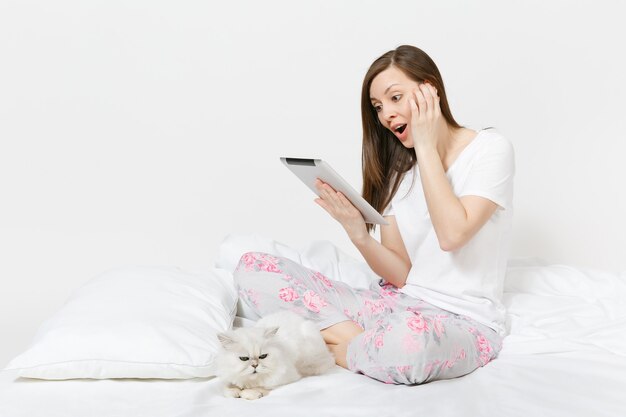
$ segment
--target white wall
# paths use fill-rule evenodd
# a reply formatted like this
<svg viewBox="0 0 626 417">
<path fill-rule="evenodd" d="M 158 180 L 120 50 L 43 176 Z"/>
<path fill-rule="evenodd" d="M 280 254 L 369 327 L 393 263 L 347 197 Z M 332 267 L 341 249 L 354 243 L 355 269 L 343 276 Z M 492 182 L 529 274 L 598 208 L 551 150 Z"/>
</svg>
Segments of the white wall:
<svg viewBox="0 0 626 417">
<path fill-rule="evenodd" d="M 370 63 L 381 54 L 404 43 L 417 45 L 431 55 L 443 74 L 455 119 L 471 128 L 495 126 L 515 143 L 517 159 L 515 236 L 512 255 L 541 257 L 553 262 L 615 270 L 626 269 L 624 161 L 626 74 L 624 8 L 620 1 L 354 1 L 240 1 L 236 2 L 94 1 L 0 1 L 0 316 L 0 367 L 27 347 L 41 322 L 59 308 L 74 289 L 104 269 L 127 264 L 176 265 L 193 271 L 211 267 L 220 242 L 228 233 L 259 233 L 291 245 L 327 238 L 357 256 L 339 224 L 313 202 L 314 195 L 279 163 L 279 156 L 323 157 L 360 190 L 360 126 L 359 97 L 362 79 Z"/>
</svg>

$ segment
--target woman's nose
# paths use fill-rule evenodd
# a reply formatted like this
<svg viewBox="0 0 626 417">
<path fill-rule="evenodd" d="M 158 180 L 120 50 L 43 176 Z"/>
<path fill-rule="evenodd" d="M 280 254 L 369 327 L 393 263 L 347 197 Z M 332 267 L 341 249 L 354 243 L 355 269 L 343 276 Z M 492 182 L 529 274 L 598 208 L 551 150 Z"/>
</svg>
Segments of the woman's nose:
<svg viewBox="0 0 626 417">
<path fill-rule="evenodd" d="M 383 110 L 382 115 L 384 120 L 387 122 L 391 121 L 397 114 L 397 112 L 395 106 L 386 106 Z"/>
</svg>

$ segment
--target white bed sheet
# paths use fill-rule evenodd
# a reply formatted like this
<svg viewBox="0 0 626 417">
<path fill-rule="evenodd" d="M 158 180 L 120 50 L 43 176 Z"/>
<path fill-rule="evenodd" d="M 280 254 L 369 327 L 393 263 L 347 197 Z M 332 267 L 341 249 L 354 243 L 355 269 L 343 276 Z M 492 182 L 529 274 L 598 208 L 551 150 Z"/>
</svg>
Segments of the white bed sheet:
<svg viewBox="0 0 626 417">
<path fill-rule="evenodd" d="M 626 359 L 601 352 L 574 352 L 543 354 L 508 354 L 504 351 L 497 360 L 471 374 L 453 380 L 437 381 L 417 386 L 388 385 L 337 367 L 330 374 L 306 378 L 290 385 L 279 388 L 260 400 L 248 401 L 221 397 L 216 379 L 166 380 L 84 380 L 50 381 L 19 379 L 14 381 L 10 372 L 2 372 L 0 384 L 0 415 L 4 417 L 112 416 L 187 417 L 214 416 L 360 416 L 487 416 L 566 416 L 571 417 L 608 416 L 623 417 L 626 413 L 626 401 L 624 397 Z"/>
<path fill-rule="evenodd" d="M 595 270 L 584 270 L 561 265 L 547 265 L 537 260 L 513 260 L 507 273 L 504 298 L 510 334 L 505 337 L 503 349 L 496 360 L 468 375 L 452 380 L 437 381 L 417 386 L 388 385 L 337 367 L 329 374 L 307 378 L 275 390 L 267 397 L 254 401 L 223 398 L 216 379 L 166 380 L 89 380 L 43 381 L 16 378 L 15 370 L 0 372 L 0 417 L 108 416 L 192 417 L 207 416 L 383 416 L 525 416 L 563 416 L 574 417 L 603 416 L 626 417 L 626 274 Z M 247 325 L 251 322 L 239 318 L 236 325 Z"/>
</svg>

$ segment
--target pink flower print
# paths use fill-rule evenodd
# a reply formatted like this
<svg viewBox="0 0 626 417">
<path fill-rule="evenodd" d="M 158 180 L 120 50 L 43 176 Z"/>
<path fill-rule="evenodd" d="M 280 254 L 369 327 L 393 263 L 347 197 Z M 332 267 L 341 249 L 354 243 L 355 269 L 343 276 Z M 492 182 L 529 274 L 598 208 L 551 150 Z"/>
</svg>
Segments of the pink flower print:
<svg viewBox="0 0 626 417">
<path fill-rule="evenodd" d="M 455 364 L 466 357 L 465 352 L 462 348 L 459 348 L 458 353 L 453 357 L 448 360 L 444 361 L 441 365 L 441 369 L 449 368 L 447 369 L 452 368 Z M 436 361 L 437 365 L 440 362 Z"/>
<path fill-rule="evenodd" d="M 371 329 L 364 332 L 362 341 L 362 345 L 365 346 L 369 345 L 369 344 L 374 337 L 375 333 L 375 329 Z"/>
<path fill-rule="evenodd" d="M 384 302 L 380 301 L 374 302 L 366 299 L 365 303 L 365 307 L 370 311 L 371 315 L 377 315 L 384 312 L 385 310 L 385 306 Z"/>
<path fill-rule="evenodd" d="M 429 330 L 426 322 L 423 316 L 419 313 L 413 313 L 415 314 L 407 319 L 407 326 L 412 330 L 418 333 L 422 333 Z"/>
<path fill-rule="evenodd" d="M 411 366 L 409 365 L 404 365 L 402 366 L 397 366 L 396 369 L 399 372 L 397 373 L 403 374 L 411 369 Z"/>
<path fill-rule="evenodd" d="M 384 344 L 383 337 L 384 337 L 384 333 L 379 333 L 374 339 L 374 343 L 375 347 L 380 348 L 382 348 Z"/>
<path fill-rule="evenodd" d="M 488 340 L 480 333 L 477 337 L 477 342 L 479 353 L 480 353 L 479 357 L 479 361 L 483 366 L 488 363 L 491 359 L 493 350 Z"/>
<path fill-rule="evenodd" d="M 253 290 L 249 289 L 247 290 L 241 290 L 240 293 L 241 296 L 246 298 L 251 302 L 257 307 L 259 306 L 258 299 L 258 294 Z"/>
<path fill-rule="evenodd" d="M 332 282 L 325 276 L 319 272 L 314 272 L 314 277 L 316 278 L 320 281 L 328 288 L 333 288 Z"/>
<path fill-rule="evenodd" d="M 294 279 L 293 278 L 291 275 L 287 274 L 283 274 L 283 276 L 286 281 L 290 281 Z"/>
<path fill-rule="evenodd" d="M 398 297 L 398 294 L 386 285 L 387 286 L 381 287 L 380 291 L 382 296 L 387 297 L 394 299 Z"/>
<path fill-rule="evenodd" d="M 279 290 L 279 298 L 286 302 L 292 302 L 300 298 L 298 294 L 294 289 L 290 287 L 286 287 Z"/>
<path fill-rule="evenodd" d="M 447 368 L 449 369 L 453 367 L 455 363 L 455 361 L 453 360 L 448 360 L 444 361 L 441 367 L 444 369 Z"/>
<path fill-rule="evenodd" d="M 259 270 L 268 272 L 272 272 L 279 273 L 281 272 L 277 265 L 278 261 L 276 258 L 266 256 L 259 260 L 259 265 L 258 263 Z"/>
<path fill-rule="evenodd" d="M 403 348 L 405 352 L 418 352 L 421 350 L 421 346 L 418 340 L 415 339 L 412 334 L 407 334 L 404 335 L 404 337 L 402 343 Z"/>
<path fill-rule="evenodd" d="M 433 323 L 433 328 L 438 338 L 441 338 L 442 334 L 445 332 L 445 328 L 442 322 L 439 318 L 436 317 Z"/>
<path fill-rule="evenodd" d="M 305 284 L 301 281 L 299 279 L 293 278 L 292 279 L 292 285 L 293 285 L 304 288 L 305 289 L 307 288 Z"/>
<path fill-rule="evenodd" d="M 424 375 L 428 376 L 426 377 L 430 376 L 430 375 L 435 364 L 439 363 L 439 361 L 435 361 L 435 362 L 427 364 L 424 369 Z"/>
<path fill-rule="evenodd" d="M 483 335 L 479 335 L 477 338 L 478 348 L 479 346 L 479 351 L 483 353 L 488 353 L 488 354 L 492 353 L 492 349 L 490 343 Z"/>
<path fill-rule="evenodd" d="M 308 290 L 304 295 L 304 305 L 310 310 L 316 313 L 320 313 L 320 309 L 328 305 L 325 300 L 312 290 Z"/>
<path fill-rule="evenodd" d="M 257 258 L 256 259 L 255 253 L 251 252 L 250 252 L 243 254 L 240 260 L 241 263 L 242 261 L 245 265 L 245 271 L 250 271 L 252 270 Z"/>
</svg>

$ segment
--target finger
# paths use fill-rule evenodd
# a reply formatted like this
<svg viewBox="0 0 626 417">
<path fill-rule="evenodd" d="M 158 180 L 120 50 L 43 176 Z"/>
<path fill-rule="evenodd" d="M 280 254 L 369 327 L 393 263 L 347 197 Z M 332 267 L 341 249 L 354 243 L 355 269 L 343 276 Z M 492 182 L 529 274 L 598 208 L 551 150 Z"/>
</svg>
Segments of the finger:
<svg viewBox="0 0 626 417">
<path fill-rule="evenodd" d="M 431 100 L 430 91 L 429 91 L 426 83 L 423 83 L 419 85 L 419 87 L 420 91 L 424 97 L 424 98 L 426 105 L 426 110 L 425 112 L 427 117 L 430 118 L 432 115 L 432 105 Z"/>
<path fill-rule="evenodd" d="M 433 98 L 434 110 L 436 110 L 438 106 L 440 99 L 440 95 L 439 97 L 438 91 L 436 87 L 430 84 L 427 84 L 430 91 L 431 95 Z"/>
<path fill-rule="evenodd" d="M 339 197 L 341 200 L 345 210 L 350 214 L 357 212 L 362 215 L 358 209 L 354 206 L 350 200 L 341 193 L 338 193 Z"/>
<path fill-rule="evenodd" d="M 430 118 L 432 118 L 434 106 L 434 101 L 428 84 L 423 82 L 420 86 L 420 90 L 424 96 L 427 108 L 426 113 L 426 115 Z"/>
<path fill-rule="evenodd" d="M 357 213 L 363 218 L 363 214 L 352 204 L 350 200 L 341 193 L 338 193 L 340 198 L 344 203 L 342 204 L 345 204 L 345 209 L 349 215 L 354 215 Z"/>
<path fill-rule="evenodd" d="M 336 205 L 336 203 L 334 199 L 331 190 L 333 189 L 329 185 L 318 179 L 316 179 L 316 187 L 318 191 L 318 195 L 324 204 L 324 208 L 328 211 L 334 209 Z"/>
<path fill-rule="evenodd" d="M 323 187 L 328 197 L 328 201 L 336 207 L 340 207 L 341 203 L 338 198 L 337 193 L 330 185 L 326 184 Z"/>
<path fill-rule="evenodd" d="M 423 94 L 419 86 L 417 87 L 414 92 L 417 100 L 417 103 L 420 113 L 421 116 L 425 115 L 428 109 L 427 108 L 427 104 Z"/>
<path fill-rule="evenodd" d="M 318 178 L 317 177 L 314 184 L 317 190 L 320 191 L 322 190 L 322 187 L 324 183 Z"/>
<path fill-rule="evenodd" d="M 317 179 L 316 182 L 316 187 L 318 191 L 320 197 L 324 197 L 327 201 L 330 197 L 330 193 L 329 189 L 332 188 L 329 186 L 321 180 Z"/>
<path fill-rule="evenodd" d="M 353 206 L 351 202 L 340 192 L 337 192 L 337 196 L 339 200 L 343 207 L 349 208 L 349 207 Z"/>
<path fill-rule="evenodd" d="M 440 103 L 440 97 L 437 90 L 434 86 L 430 86 L 433 92 L 435 106 L 434 104 L 434 111 L 436 116 L 439 116 L 441 112 Z"/>
<path fill-rule="evenodd" d="M 323 186 L 326 188 L 326 189 L 332 193 L 336 192 L 332 187 L 330 184 L 326 183 L 325 182 Z"/>
<path fill-rule="evenodd" d="M 419 109 L 417 105 L 416 98 L 413 96 L 409 98 L 409 100 L 411 113 L 411 117 L 412 125 L 415 125 L 419 117 Z"/>
<path fill-rule="evenodd" d="M 439 94 L 437 88 L 433 85 L 429 83 L 427 83 L 428 88 L 430 91 L 433 98 L 439 98 Z"/>
</svg>

